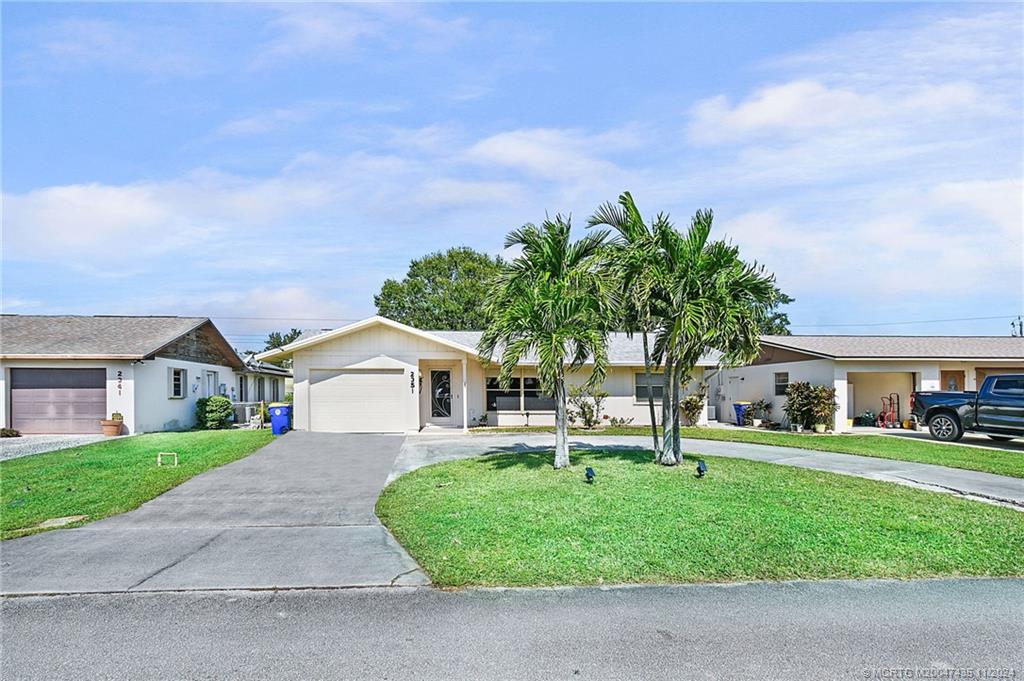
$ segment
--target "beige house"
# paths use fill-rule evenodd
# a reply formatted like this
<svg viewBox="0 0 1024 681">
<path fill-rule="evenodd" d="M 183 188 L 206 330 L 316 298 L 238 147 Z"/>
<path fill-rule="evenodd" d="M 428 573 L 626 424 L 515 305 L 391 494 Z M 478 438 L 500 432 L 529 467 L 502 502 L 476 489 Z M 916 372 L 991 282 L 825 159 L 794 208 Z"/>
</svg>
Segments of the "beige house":
<svg viewBox="0 0 1024 681">
<path fill-rule="evenodd" d="M 713 379 L 710 400 L 717 405 L 723 421 L 734 421 L 732 404 L 740 400 L 752 401 L 763 399 L 773 403 L 773 419 L 782 419 L 786 385 L 800 381 L 835 386 L 839 407 L 833 429 L 838 432 L 853 430 L 849 420 L 869 410 L 876 413 L 881 409 L 883 396 L 898 394 L 901 418 L 910 416 L 909 397 L 916 390 L 976 390 L 987 375 L 998 373 L 1024 373 L 1024 338 L 1012 337 L 911 336 L 764 336 L 760 358 L 751 365 L 722 371 Z"/>
<path fill-rule="evenodd" d="M 497 367 L 482 364 L 476 350 L 481 331 L 422 331 L 377 315 L 348 326 L 302 338 L 282 348 L 257 355 L 257 360 L 293 359 L 294 391 L 294 427 L 300 430 L 338 432 L 408 432 L 430 427 L 466 429 L 474 425 L 550 425 L 554 423 L 553 401 L 541 392 L 534 360 L 521 363 L 509 391 L 502 391 L 497 381 Z M 649 424 L 641 339 L 613 333 L 609 344 L 610 369 L 603 387 L 609 394 L 603 410 L 609 417 L 632 419 L 634 424 Z M 716 359 L 711 356 L 703 358 L 688 387 L 695 389 L 706 367 L 716 366 Z M 569 376 L 570 383 L 583 383 L 590 372 L 587 367 Z M 660 401 L 661 377 L 657 375 L 653 389 Z"/>
</svg>

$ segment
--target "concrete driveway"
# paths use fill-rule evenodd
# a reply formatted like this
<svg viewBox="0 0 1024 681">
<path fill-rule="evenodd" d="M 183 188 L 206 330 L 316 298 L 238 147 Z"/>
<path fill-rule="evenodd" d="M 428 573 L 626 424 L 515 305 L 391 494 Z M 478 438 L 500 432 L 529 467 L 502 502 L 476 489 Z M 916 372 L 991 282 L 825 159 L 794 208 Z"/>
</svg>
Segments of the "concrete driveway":
<svg viewBox="0 0 1024 681">
<path fill-rule="evenodd" d="M 2 592 L 6 594 L 190 590 L 195 589 L 250 589 L 414 585 L 430 582 L 374 515 L 374 505 L 404 440 L 401 436 L 292 432 L 247 458 L 202 474 L 131 512 L 75 529 L 58 530 L 2 543 Z"/>
</svg>

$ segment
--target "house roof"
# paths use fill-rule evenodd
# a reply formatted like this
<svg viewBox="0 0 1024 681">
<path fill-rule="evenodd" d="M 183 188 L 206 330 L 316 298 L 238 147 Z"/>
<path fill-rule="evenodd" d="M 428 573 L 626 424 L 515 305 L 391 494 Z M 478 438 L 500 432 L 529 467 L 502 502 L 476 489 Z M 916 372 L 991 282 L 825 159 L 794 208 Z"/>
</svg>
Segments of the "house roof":
<svg viewBox="0 0 1024 681">
<path fill-rule="evenodd" d="M 640 366 L 644 365 L 644 355 L 641 335 L 630 336 L 623 332 L 614 332 L 609 334 L 608 343 L 608 351 L 609 361 L 611 365 Z M 482 335 L 482 331 L 453 331 L 435 330 L 428 333 L 454 341 L 472 348 L 476 347 Z M 720 352 L 710 351 L 699 360 L 698 366 L 716 366 L 720 358 Z M 524 364 L 535 364 L 537 360 L 535 356 L 529 356 L 524 359 Z"/>
<path fill-rule="evenodd" d="M 762 345 L 781 348 L 825 358 L 878 360 L 883 359 L 961 359 L 1024 360 L 1024 338 L 1019 337 L 971 336 L 875 336 L 810 335 L 806 336 L 763 336 Z"/>
<path fill-rule="evenodd" d="M 441 344 L 456 350 L 475 356 L 482 331 L 422 330 L 402 324 L 381 316 L 374 316 L 356 323 L 330 331 L 305 334 L 296 341 L 279 349 L 258 354 L 257 359 L 275 359 L 287 356 L 298 350 L 355 332 L 376 324 L 382 324 Z M 642 340 L 639 335 L 630 338 L 624 333 L 612 333 L 609 337 L 608 351 L 610 364 L 624 366 L 642 366 L 644 362 Z M 718 352 L 710 352 L 699 361 L 699 366 L 716 366 L 720 356 Z M 537 363 L 536 357 L 527 356 L 522 363 L 528 365 Z"/>
<path fill-rule="evenodd" d="M 6 314 L 0 316 L 0 358 L 11 359 L 115 359 L 136 360 L 147 359 L 188 333 L 208 324 L 225 349 L 225 354 L 235 359 L 240 368 L 241 360 L 209 319 L 204 317 L 152 316 L 130 316 L 16 315 Z"/>
<path fill-rule="evenodd" d="M 292 376 L 291 370 L 281 366 L 257 360 L 254 355 L 249 355 L 244 358 L 245 371 L 249 373 L 263 374 L 288 377 Z"/>
</svg>

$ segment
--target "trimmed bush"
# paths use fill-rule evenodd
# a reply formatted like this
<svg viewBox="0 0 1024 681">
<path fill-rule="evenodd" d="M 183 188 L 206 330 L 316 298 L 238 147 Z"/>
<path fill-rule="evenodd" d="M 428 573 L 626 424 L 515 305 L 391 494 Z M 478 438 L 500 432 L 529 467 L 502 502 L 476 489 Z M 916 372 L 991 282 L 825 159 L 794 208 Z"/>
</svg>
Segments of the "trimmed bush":
<svg viewBox="0 0 1024 681">
<path fill-rule="evenodd" d="M 16 429 L 12 428 L 0 428 L 0 438 L 12 438 L 21 436 L 20 432 Z"/>
<path fill-rule="evenodd" d="M 202 430 L 208 430 L 223 429 L 228 427 L 234 413 L 233 405 L 227 397 L 218 395 L 206 398 L 199 398 L 196 403 L 196 428 Z"/>
</svg>

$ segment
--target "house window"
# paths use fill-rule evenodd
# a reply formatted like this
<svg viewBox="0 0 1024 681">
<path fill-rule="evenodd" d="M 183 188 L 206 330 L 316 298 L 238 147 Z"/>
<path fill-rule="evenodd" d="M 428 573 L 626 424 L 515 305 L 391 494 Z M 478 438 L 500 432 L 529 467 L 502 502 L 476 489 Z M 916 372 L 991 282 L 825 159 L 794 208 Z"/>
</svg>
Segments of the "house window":
<svg viewBox="0 0 1024 681">
<path fill-rule="evenodd" d="M 187 385 L 187 370 L 183 369 L 172 368 L 170 371 L 169 382 L 169 398 L 174 399 L 182 399 L 186 397 Z"/>
<path fill-rule="evenodd" d="M 774 392 L 775 396 L 785 396 L 786 394 L 789 383 L 789 376 L 788 372 L 778 372 L 774 374 Z"/>
<path fill-rule="evenodd" d="M 276 379 L 271 379 L 272 397 L 270 398 L 274 401 L 280 401 L 280 381 Z"/>
<path fill-rule="evenodd" d="M 634 374 L 635 399 L 639 401 L 647 401 L 649 394 L 653 395 L 654 400 L 659 401 L 663 398 L 663 385 L 664 377 L 662 373 L 652 373 L 650 377 L 650 383 L 648 383 L 646 372 Z"/>
<path fill-rule="evenodd" d="M 502 390 L 497 377 L 487 377 L 485 386 L 486 392 L 487 411 L 521 411 L 520 394 L 520 390 L 521 386 L 519 377 L 511 379 L 509 390 Z"/>
<path fill-rule="evenodd" d="M 243 402 L 248 401 L 248 384 L 247 377 L 243 375 L 244 376 L 239 376 L 238 395 L 238 401 Z"/>
<path fill-rule="evenodd" d="M 256 381 L 256 401 L 265 401 L 265 381 L 264 377 L 258 377 Z"/>
<path fill-rule="evenodd" d="M 541 386 L 539 378 L 533 377 L 527 377 L 523 379 L 523 388 L 524 404 L 523 411 L 532 412 L 554 411 L 555 407 L 555 400 L 551 397 L 544 394 L 541 390 Z"/>
<path fill-rule="evenodd" d="M 1024 379 L 1006 377 L 1008 378 L 1000 378 L 996 379 L 991 390 L 993 394 L 1019 397 L 1024 396 Z"/>
</svg>

